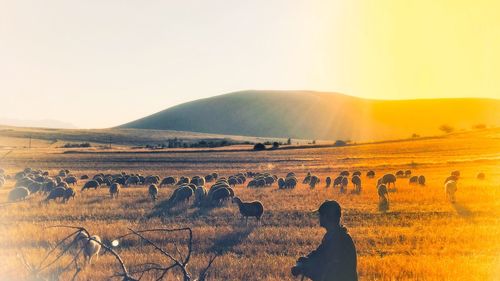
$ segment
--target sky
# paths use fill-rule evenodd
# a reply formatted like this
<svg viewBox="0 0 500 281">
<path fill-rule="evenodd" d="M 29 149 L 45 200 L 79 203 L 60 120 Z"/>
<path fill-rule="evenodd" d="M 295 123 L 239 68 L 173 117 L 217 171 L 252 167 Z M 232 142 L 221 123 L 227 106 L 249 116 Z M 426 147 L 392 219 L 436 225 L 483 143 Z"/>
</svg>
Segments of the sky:
<svg viewBox="0 0 500 281">
<path fill-rule="evenodd" d="M 65 122 L 80 128 L 104 128 L 122 124 L 184 102 L 231 92 L 250 89 L 283 90 L 310 90 L 336 92 L 371 99 L 399 99 L 469 97 L 500 98 L 500 1 L 424 0 L 351 0 L 347 1 L 319 0 L 190 1 L 158 1 L 94 0 L 78 1 L 0 0 L 0 119 L 44 120 L 49 119 Z"/>
</svg>

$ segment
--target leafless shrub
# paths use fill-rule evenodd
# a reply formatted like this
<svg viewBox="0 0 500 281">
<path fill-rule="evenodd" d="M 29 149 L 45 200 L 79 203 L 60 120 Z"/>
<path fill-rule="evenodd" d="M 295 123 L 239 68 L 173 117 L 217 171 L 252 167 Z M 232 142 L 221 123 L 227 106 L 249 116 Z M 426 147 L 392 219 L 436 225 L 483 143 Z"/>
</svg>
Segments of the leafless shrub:
<svg viewBox="0 0 500 281">
<path fill-rule="evenodd" d="M 47 253 L 39 264 L 35 265 L 29 262 L 21 251 L 20 257 L 31 277 L 35 280 L 60 280 L 63 274 L 67 274 L 71 276 L 71 280 L 75 280 L 83 268 L 78 261 L 83 251 L 84 247 L 78 247 L 78 239 L 75 239 L 80 232 L 88 237 L 89 241 L 93 241 L 99 244 L 106 251 L 102 254 L 109 253 L 114 257 L 119 267 L 119 271 L 109 278 L 111 279 L 118 278 L 124 281 L 138 281 L 147 276 L 154 274 L 156 281 L 165 280 L 168 273 L 177 268 L 181 274 L 184 281 L 205 281 L 208 275 L 209 270 L 218 255 L 211 256 L 206 267 L 201 270 L 195 278 L 188 268 L 189 263 L 192 255 L 193 235 L 191 228 L 187 227 L 183 228 L 168 229 L 164 228 L 139 230 L 134 230 L 129 228 L 129 232 L 112 241 L 112 245 L 108 245 L 92 237 L 88 231 L 83 227 L 63 225 L 57 225 L 49 228 L 67 228 L 75 230 L 70 234 L 58 241 L 54 248 L 47 252 Z M 147 245 L 151 246 L 169 260 L 170 264 L 148 263 L 140 264 L 131 269 L 128 268 L 121 257 L 113 248 L 119 246 L 119 240 L 128 236 L 136 236 Z M 187 252 L 184 256 L 174 243 L 178 258 L 161 247 L 145 235 L 152 232 L 161 232 L 165 233 L 182 232 L 186 232 L 188 237 Z M 69 263 L 65 263 L 61 257 L 70 255 L 71 259 Z M 77 250 L 73 252 L 69 251 L 75 248 L 76 245 Z"/>
</svg>

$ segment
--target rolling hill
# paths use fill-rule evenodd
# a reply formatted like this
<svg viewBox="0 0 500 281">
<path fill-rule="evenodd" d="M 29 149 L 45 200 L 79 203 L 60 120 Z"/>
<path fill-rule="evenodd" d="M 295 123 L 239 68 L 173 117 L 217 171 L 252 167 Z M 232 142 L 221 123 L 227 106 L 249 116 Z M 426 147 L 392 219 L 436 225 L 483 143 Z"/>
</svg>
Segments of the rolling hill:
<svg viewBox="0 0 500 281">
<path fill-rule="evenodd" d="M 458 130 L 468 129 L 480 123 L 494 128 L 500 125 L 500 100 L 473 98 L 400 100 L 370 100 L 334 93 L 303 91 L 242 91 L 184 103 L 120 126 L 119 128 L 153 129 L 186 131 L 230 135 L 236 135 L 331 140 L 340 139 L 358 141 L 378 140 L 409 137 L 413 134 L 424 135 L 435 135 L 440 133 L 439 126 L 446 124 Z"/>
</svg>

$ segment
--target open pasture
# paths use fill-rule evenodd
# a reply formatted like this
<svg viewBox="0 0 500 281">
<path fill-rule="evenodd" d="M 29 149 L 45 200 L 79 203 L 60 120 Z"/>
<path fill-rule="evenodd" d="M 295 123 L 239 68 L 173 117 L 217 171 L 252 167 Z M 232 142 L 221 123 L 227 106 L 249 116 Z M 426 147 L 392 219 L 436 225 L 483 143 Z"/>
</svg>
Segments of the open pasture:
<svg viewBox="0 0 500 281">
<path fill-rule="evenodd" d="M 31 263 L 36 263 L 70 230 L 45 227 L 64 224 L 82 226 L 108 243 L 128 230 L 161 227 L 191 227 L 193 231 L 193 255 L 189 270 L 196 272 L 205 266 L 210 256 L 220 253 L 209 272 L 209 278 L 215 280 L 294 280 L 289 271 L 298 257 L 307 254 L 319 244 L 325 231 L 319 227 L 317 216 L 310 212 L 326 199 L 336 199 L 343 208 L 343 223 L 349 230 L 356 244 L 358 256 L 358 272 L 361 280 L 499 280 L 500 273 L 500 130 L 493 129 L 410 141 L 388 142 L 333 148 L 314 148 L 251 152 L 195 152 L 145 153 L 63 153 L 64 149 L 52 147 L 14 150 L 0 161 L 0 166 L 10 175 L 27 167 L 46 170 L 52 175 L 63 169 L 68 169 L 79 178 L 83 174 L 127 172 L 164 176 L 193 176 L 216 172 L 224 176 L 246 171 L 267 172 L 283 177 L 289 172 L 295 172 L 301 181 L 309 170 L 322 180 L 314 189 L 300 183 L 295 189 L 279 190 L 276 184 L 262 188 L 246 188 L 246 184 L 235 186 L 235 194 L 244 200 L 260 200 L 266 209 L 260 226 L 252 218 L 246 226 L 235 205 L 228 202 L 219 208 L 203 209 L 193 207 L 189 204 L 177 207 L 161 217 L 147 219 L 154 206 L 148 196 L 147 185 L 122 188 L 118 199 L 111 199 L 107 187 L 80 192 L 84 181 L 78 182 L 76 199 L 66 204 L 52 202 L 48 205 L 39 205 L 44 196 L 35 195 L 23 202 L 0 205 L 0 280 L 22 280 L 28 273 L 19 256 L 21 251 Z M 426 186 L 410 186 L 407 178 L 398 178 L 395 192 L 389 192 L 390 208 L 388 213 L 382 215 L 377 208 L 376 180 L 380 175 L 408 169 L 415 175 L 426 175 Z M 122 240 L 116 249 L 129 267 L 146 262 L 169 262 L 150 248 L 142 246 L 136 238 Z M 324 188 L 326 176 L 335 177 L 341 170 L 362 171 L 362 192 L 358 195 L 350 194 L 351 182 L 347 194 L 340 194 L 338 188 Z M 106 280 L 119 270 L 114 258 L 105 252 L 78 275 L 79 280 Z M 460 170 L 456 205 L 445 201 L 443 181 L 454 170 Z M 175 254 L 174 242 L 183 250 L 187 241 L 179 235 L 155 235 L 150 236 Z M 9 180 L 0 190 L 0 200 L 4 203 L 15 181 Z M 170 186 L 159 190 L 159 201 L 167 199 L 174 190 Z M 377 172 L 374 180 L 364 176 L 369 169 Z M 478 172 L 485 172 L 485 180 L 475 179 Z"/>
</svg>

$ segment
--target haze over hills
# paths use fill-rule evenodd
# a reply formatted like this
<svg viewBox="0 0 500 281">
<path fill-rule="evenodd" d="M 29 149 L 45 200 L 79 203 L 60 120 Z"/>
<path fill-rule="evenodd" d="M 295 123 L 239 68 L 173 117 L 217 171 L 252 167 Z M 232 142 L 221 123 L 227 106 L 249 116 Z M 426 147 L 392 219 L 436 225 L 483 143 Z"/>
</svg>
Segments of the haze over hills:
<svg viewBox="0 0 500 281">
<path fill-rule="evenodd" d="M 122 128 L 156 129 L 237 135 L 333 140 L 340 139 L 358 141 L 378 140 L 409 137 L 413 134 L 426 135 L 435 135 L 440 133 L 439 126 L 446 124 L 458 129 L 469 129 L 473 126 L 479 124 L 495 127 L 500 125 L 500 100 L 475 98 L 404 100 L 370 100 L 334 93 L 303 91 L 242 91 L 184 103 L 120 126 Z"/>
<path fill-rule="evenodd" d="M 4 118 L 0 117 L 0 125 L 9 126 L 23 127 L 46 128 L 53 128 L 70 129 L 74 129 L 77 127 L 72 124 L 65 122 L 57 120 L 48 119 L 38 120 L 30 120 L 20 119 Z"/>
</svg>

